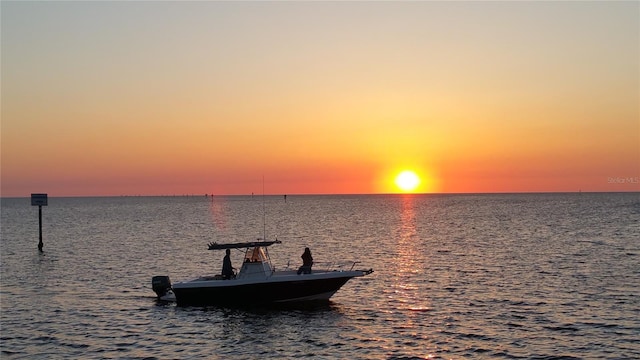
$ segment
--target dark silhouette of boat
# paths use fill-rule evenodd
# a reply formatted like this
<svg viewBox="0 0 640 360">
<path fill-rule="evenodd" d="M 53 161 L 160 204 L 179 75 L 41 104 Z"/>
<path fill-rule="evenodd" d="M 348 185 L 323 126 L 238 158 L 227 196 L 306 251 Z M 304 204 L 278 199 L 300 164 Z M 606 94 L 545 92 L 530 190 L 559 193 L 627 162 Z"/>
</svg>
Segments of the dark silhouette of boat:
<svg viewBox="0 0 640 360">
<path fill-rule="evenodd" d="M 272 245 L 282 243 L 278 240 L 272 241 L 259 241 L 224 244 L 213 243 L 209 244 L 209 250 L 246 249 L 243 263 L 237 274 L 229 279 L 224 279 L 222 275 L 206 276 L 187 281 L 172 284 L 168 276 L 154 276 L 152 280 L 152 286 L 159 299 L 168 300 L 174 298 L 179 306 L 200 306 L 217 305 L 226 306 L 249 305 L 258 305 L 315 301 L 327 301 L 350 279 L 371 274 L 374 270 L 353 270 L 357 262 L 352 263 L 351 268 L 347 270 L 313 270 L 309 273 L 298 274 L 297 270 L 275 270 L 271 263 L 267 248 Z"/>
</svg>

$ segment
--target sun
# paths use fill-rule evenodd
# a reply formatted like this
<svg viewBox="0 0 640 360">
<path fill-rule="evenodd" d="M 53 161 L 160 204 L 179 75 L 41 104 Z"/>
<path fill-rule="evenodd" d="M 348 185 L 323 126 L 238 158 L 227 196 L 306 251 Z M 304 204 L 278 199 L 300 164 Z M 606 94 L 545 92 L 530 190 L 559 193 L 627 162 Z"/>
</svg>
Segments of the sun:
<svg viewBox="0 0 640 360">
<path fill-rule="evenodd" d="M 421 181 L 418 175 L 414 171 L 408 170 L 404 170 L 397 175 L 395 179 L 395 183 L 400 190 L 404 192 L 411 192 L 417 189 Z"/>
</svg>

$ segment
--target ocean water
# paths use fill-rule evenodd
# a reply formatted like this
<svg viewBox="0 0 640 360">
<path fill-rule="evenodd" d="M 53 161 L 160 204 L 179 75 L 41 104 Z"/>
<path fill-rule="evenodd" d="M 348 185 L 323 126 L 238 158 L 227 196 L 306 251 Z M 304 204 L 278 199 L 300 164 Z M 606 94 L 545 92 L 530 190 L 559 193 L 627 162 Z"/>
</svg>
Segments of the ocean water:
<svg viewBox="0 0 640 360">
<path fill-rule="evenodd" d="M 227 359 L 268 358 L 375 359 L 470 358 L 505 359 L 640 358 L 640 193 L 590 194 L 570 194 L 287 196 L 276 196 L 51 198 L 43 211 L 43 253 L 38 252 L 38 210 L 26 199 L 1 199 L 1 291 L 0 346 L 2 359 L 75 358 L 100 359 Z M 157 302 L 149 284 L 153 275 L 169 275 L 173 282 L 220 271 L 223 253 L 206 250 L 209 241 L 227 242 L 248 241 L 265 236 L 283 241 L 269 249 L 276 268 L 298 267 L 304 246 L 310 246 L 316 262 L 360 261 L 359 268 L 374 268 L 374 274 L 349 281 L 327 305 L 289 308 L 209 308 L 183 307 Z M 233 253 L 234 264 L 240 262 L 242 253 Z"/>
</svg>

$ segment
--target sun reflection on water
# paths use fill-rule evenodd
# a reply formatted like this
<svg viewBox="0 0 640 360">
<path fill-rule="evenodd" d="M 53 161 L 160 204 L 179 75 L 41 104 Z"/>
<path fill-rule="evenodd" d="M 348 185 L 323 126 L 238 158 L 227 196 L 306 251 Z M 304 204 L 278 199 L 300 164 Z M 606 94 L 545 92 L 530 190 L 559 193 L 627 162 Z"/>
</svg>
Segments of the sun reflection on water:
<svg viewBox="0 0 640 360">
<path fill-rule="evenodd" d="M 396 261 L 396 268 L 394 273 L 393 290 L 392 296 L 402 310 L 408 310 L 412 312 L 424 312 L 429 310 L 427 299 L 427 294 L 422 291 L 422 284 L 415 279 L 424 272 L 427 264 L 426 252 L 417 231 L 416 204 L 416 195 L 403 195 L 400 201 L 400 219 L 397 232 Z"/>
<path fill-rule="evenodd" d="M 212 219 L 212 222 L 217 230 L 223 231 L 227 231 L 227 213 L 226 215 L 224 200 L 220 198 L 216 198 L 212 194 L 210 204 L 210 211 Z"/>
</svg>

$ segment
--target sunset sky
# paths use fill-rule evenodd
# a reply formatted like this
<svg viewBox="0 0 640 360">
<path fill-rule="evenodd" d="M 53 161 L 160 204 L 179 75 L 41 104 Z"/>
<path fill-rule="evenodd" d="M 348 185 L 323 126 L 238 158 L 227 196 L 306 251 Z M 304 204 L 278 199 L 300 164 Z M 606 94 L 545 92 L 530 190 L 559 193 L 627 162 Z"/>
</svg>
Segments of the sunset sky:
<svg viewBox="0 0 640 360">
<path fill-rule="evenodd" d="M 403 170 L 414 170 L 421 180 L 416 192 L 465 192 L 640 191 L 640 2 L 618 2 L 321 2 L 1 2 L 1 196 L 6 197 L 41 192 L 54 196 L 208 194 L 246 194 L 263 192 L 277 194 L 399 193 L 393 178 Z"/>
</svg>

